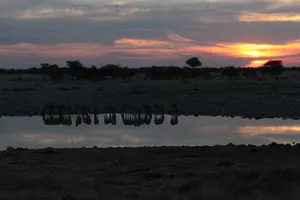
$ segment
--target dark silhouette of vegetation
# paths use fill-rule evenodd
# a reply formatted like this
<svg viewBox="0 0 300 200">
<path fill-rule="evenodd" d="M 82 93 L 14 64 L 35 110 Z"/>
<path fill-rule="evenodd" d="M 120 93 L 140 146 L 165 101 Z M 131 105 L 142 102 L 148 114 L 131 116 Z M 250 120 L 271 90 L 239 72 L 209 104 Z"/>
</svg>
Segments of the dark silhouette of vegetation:
<svg viewBox="0 0 300 200">
<path fill-rule="evenodd" d="M 44 63 L 40 64 L 40 68 L 33 67 L 28 69 L 0 69 L 0 74 L 15 74 L 19 75 L 21 80 L 21 76 L 28 74 L 36 74 L 48 76 L 52 80 L 56 82 L 61 80 L 65 77 L 70 77 L 77 80 L 80 79 L 88 80 L 123 79 L 123 80 L 135 78 L 157 80 L 185 80 L 189 78 L 197 78 L 201 77 L 208 78 L 212 77 L 213 73 L 232 78 L 238 78 L 239 75 L 249 78 L 256 78 L 257 72 L 261 72 L 263 74 L 268 74 L 276 78 L 285 71 L 296 71 L 300 70 L 300 67 L 285 68 L 282 63 L 282 61 L 275 60 L 271 60 L 261 67 L 257 68 L 249 68 L 229 66 L 218 68 L 208 68 L 210 67 L 195 68 L 202 65 L 198 58 L 194 57 L 187 60 L 186 63 L 191 67 L 161 66 L 154 66 L 135 68 L 122 67 L 117 64 L 108 64 L 101 67 L 97 67 L 93 65 L 89 67 L 84 66 L 79 60 L 70 61 L 66 61 L 66 66 L 62 67 L 55 64 Z"/>
<path fill-rule="evenodd" d="M 187 65 L 193 68 L 200 67 L 202 66 L 202 64 L 198 58 L 196 57 L 191 57 L 193 58 L 189 58 L 186 62 Z"/>
<path fill-rule="evenodd" d="M 222 72 L 222 75 L 226 76 L 232 79 L 232 78 L 236 78 L 237 80 L 238 76 L 238 69 L 233 66 L 229 66 L 224 68 L 223 68 L 221 72 Z"/>
<path fill-rule="evenodd" d="M 76 60 L 74 61 L 66 61 L 66 64 L 69 69 L 70 69 L 70 73 L 73 78 L 75 79 L 79 79 L 83 78 L 86 74 L 86 71 L 84 67 L 81 63 L 80 61 Z"/>
<path fill-rule="evenodd" d="M 54 81 L 57 82 L 61 81 L 63 79 L 64 75 L 62 71 L 60 70 L 59 69 L 58 65 L 54 64 L 55 65 L 50 65 L 48 66 L 49 74 L 49 78 Z"/>
<path fill-rule="evenodd" d="M 284 72 L 284 68 L 283 64 L 281 60 L 271 60 L 267 62 L 262 66 L 262 69 L 261 67 L 263 73 L 265 73 L 269 74 L 275 78 L 276 79 L 278 78 L 276 77 Z"/>
</svg>

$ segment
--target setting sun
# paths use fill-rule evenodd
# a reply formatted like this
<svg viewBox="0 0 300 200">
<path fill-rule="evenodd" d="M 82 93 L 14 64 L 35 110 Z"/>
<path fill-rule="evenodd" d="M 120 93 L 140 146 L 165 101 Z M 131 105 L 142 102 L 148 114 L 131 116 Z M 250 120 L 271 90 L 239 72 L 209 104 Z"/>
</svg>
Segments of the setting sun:
<svg viewBox="0 0 300 200">
<path fill-rule="evenodd" d="M 260 52 L 258 51 L 248 51 L 245 53 L 253 57 L 259 57 L 260 56 Z"/>
<path fill-rule="evenodd" d="M 264 59 L 268 58 L 272 58 L 292 55 L 299 50 L 299 42 L 297 41 L 291 41 L 291 43 L 279 45 L 277 44 L 266 44 L 244 43 L 221 43 L 217 45 L 221 46 L 226 48 L 228 48 L 223 51 L 227 51 L 227 55 L 236 57 L 257 58 L 264 58 Z"/>
</svg>

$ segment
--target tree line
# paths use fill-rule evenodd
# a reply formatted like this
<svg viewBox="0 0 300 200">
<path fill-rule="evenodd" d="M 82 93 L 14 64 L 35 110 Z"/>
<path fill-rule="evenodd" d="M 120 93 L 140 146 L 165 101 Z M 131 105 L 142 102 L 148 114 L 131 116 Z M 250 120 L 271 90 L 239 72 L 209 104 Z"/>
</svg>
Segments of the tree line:
<svg viewBox="0 0 300 200">
<path fill-rule="evenodd" d="M 66 61 L 66 66 L 62 67 L 58 66 L 57 64 L 41 63 L 39 68 L 35 67 L 24 69 L 0 69 L 0 74 L 41 74 L 49 76 L 49 78 L 55 81 L 59 81 L 68 75 L 75 79 L 98 80 L 105 79 L 105 77 L 109 76 L 113 79 L 117 78 L 128 79 L 138 75 L 145 75 L 145 78 L 152 79 L 178 79 L 204 77 L 211 77 L 214 72 L 232 78 L 237 78 L 239 73 L 246 77 L 255 77 L 258 70 L 263 74 L 278 75 L 285 71 L 290 70 L 298 71 L 300 68 L 298 67 L 285 68 L 281 61 L 276 60 L 265 63 L 262 67 L 254 68 L 250 68 L 227 66 L 219 68 L 203 67 L 201 61 L 196 57 L 192 57 L 185 61 L 187 66 L 183 67 L 171 66 L 156 66 L 135 68 L 123 67 L 117 64 L 108 64 L 99 68 L 94 65 L 89 67 L 85 66 L 78 60 Z"/>
</svg>

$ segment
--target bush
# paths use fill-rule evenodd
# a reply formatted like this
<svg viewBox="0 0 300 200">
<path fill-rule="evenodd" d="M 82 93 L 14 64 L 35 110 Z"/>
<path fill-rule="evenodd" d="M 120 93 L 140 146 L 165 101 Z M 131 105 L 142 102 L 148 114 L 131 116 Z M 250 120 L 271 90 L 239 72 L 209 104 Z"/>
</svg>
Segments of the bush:
<svg viewBox="0 0 300 200">
<path fill-rule="evenodd" d="M 232 78 L 234 77 L 237 78 L 238 76 L 238 70 L 233 66 L 229 66 L 222 69 L 222 75 L 225 76 Z"/>
<path fill-rule="evenodd" d="M 58 82 L 62 80 L 64 76 L 64 74 L 58 69 L 53 69 L 55 70 L 51 70 L 49 74 L 50 79 L 56 82 Z"/>
</svg>

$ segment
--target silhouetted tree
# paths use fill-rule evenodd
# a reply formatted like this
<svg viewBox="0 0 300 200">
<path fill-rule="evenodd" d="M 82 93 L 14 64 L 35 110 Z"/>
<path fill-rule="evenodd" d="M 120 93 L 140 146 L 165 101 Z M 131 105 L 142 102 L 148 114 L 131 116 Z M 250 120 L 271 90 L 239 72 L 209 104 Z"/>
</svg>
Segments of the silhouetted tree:
<svg viewBox="0 0 300 200">
<path fill-rule="evenodd" d="M 97 71 L 97 67 L 94 65 L 92 65 L 91 68 L 93 71 Z"/>
<path fill-rule="evenodd" d="M 273 94 L 274 95 L 276 90 L 280 87 L 279 86 L 276 82 L 277 78 L 278 78 L 277 76 L 284 72 L 284 68 L 283 64 L 281 60 L 271 60 L 267 62 L 261 67 L 262 72 L 265 73 L 270 74 L 273 78 L 273 83 L 271 87 L 273 91 L 272 95 Z"/>
<path fill-rule="evenodd" d="M 202 64 L 198 58 L 196 57 L 191 57 L 193 58 L 188 58 L 190 59 L 186 60 L 186 64 L 191 67 L 194 68 L 203 66 L 202 65 Z"/>
<path fill-rule="evenodd" d="M 263 73 L 267 73 L 274 77 L 275 81 L 277 79 L 277 75 L 281 74 L 282 72 L 283 74 L 284 68 L 283 64 L 281 60 L 271 60 L 267 62 L 263 65 L 262 69 Z"/>
<path fill-rule="evenodd" d="M 41 72 L 45 74 L 49 74 L 49 68 L 50 64 L 48 63 L 42 63 L 40 64 L 41 68 Z"/>
<path fill-rule="evenodd" d="M 66 64 L 67 66 L 70 70 L 72 77 L 77 79 L 81 79 L 84 75 L 85 69 L 80 61 L 76 60 L 74 61 L 66 61 Z"/>
<path fill-rule="evenodd" d="M 48 63 L 41 63 L 40 65 L 42 69 L 46 69 L 51 65 Z"/>
</svg>

